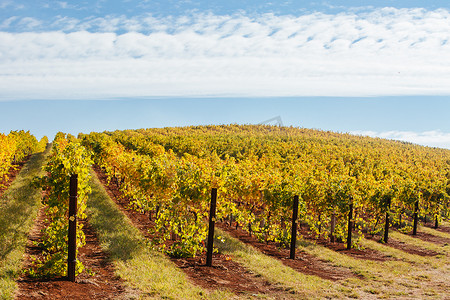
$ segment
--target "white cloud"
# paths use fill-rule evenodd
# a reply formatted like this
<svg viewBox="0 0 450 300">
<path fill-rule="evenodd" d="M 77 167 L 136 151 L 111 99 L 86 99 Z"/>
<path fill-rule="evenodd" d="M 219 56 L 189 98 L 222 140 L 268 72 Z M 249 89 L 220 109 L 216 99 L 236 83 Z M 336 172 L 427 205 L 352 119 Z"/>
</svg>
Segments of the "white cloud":
<svg viewBox="0 0 450 300">
<path fill-rule="evenodd" d="M 11 9 L 11 8 L 15 10 L 20 10 L 25 8 L 25 6 L 21 4 L 17 4 L 13 1 L 8 0 L 4 1 L 0 1 L 0 9 Z"/>
<path fill-rule="evenodd" d="M 439 130 L 435 130 L 431 131 L 420 132 L 402 131 L 389 131 L 385 132 L 363 131 L 352 131 L 351 134 L 382 138 L 403 141 L 426 146 L 443 148 L 450 149 L 450 133 L 446 133 Z"/>
<path fill-rule="evenodd" d="M 13 2 L 11 1 L 1 1 L 0 4 L 0 9 L 4 9 L 13 4 Z"/>
<path fill-rule="evenodd" d="M 1 26 L 16 26 L 27 30 L 21 33 L 0 32 L 0 99 L 57 98 L 90 98 L 146 96 L 201 96 L 205 95 L 248 96 L 346 96 L 413 95 L 421 94 L 434 95 L 450 94 L 450 14 L 449 10 L 400 9 L 386 8 L 369 11 L 342 13 L 335 15 L 316 13 L 299 16 L 277 16 L 269 14 L 255 16 L 243 15 L 221 16 L 209 14 L 199 14 L 174 18 L 158 18 L 148 15 L 131 18 L 110 16 L 83 20 L 60 17 L 50 26 L 54 31 L 45 31 L 41 21 L 29 18 L 6 21 Z"/>
<path fill-rule="evenodd" d="M 24 17 L 26 18 L 23 18 L 18 21 L 18 25 L 23 28 L 30 31 L 34 30 L 40 27 L 42 23 L 40 20 L 34 18 L 28 17 Z"/>
<path fill-rule="evenodd" d="M 8 29 L 15 20 L 17 20 L 17 17 L 12 17 L 8 18 L 4 20 L 0 24 L 0 30 L 7 29 Z"/>
<path fill-rule="evenodd" d="M 57 1 L 57 3 L 60 7 L 64 9 L 68 8 L 68 6 L 69 6 L 67 2 Z"/>
</svg>

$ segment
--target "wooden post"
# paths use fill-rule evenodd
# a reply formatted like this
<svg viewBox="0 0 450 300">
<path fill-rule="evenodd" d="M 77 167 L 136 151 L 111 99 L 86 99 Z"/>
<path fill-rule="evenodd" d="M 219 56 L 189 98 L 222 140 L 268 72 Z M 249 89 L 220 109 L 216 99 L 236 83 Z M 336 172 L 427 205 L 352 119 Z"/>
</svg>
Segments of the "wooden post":
<svg viewBox="0 0 450 300">
<path fill-rule="evenodd" d="M 321 220 L 322 215 L 320 211 L 318 218 L 319 224 L 318 229 L 319 233 L 319 237 L 321 236 L 322 226 L 322 218 Z"/>
<path fill-rule="evenodd" d="M 330 236 L 330 240 L 333 244 L 335 241 L 335 231 L 336 219 L 336 215 L 334 210 L 331 216 L 331 221 Z"/>
<path fill-rule="evenodd" d="M 67 276 L 70 281 L 75 282 L 76 257 L 76 238 L 77 216 L 77 188 L 78 184 L 77 175 L 75 174 L 70 177 L 69 203 L 69 218 L 68 241 L 68 267 Z"/>
<path fill-rule="evenodd" d="M 385 223 L 384 238 L 384 242 L 387 243 L 388 243 L 388 238 L 390 222 L 390 215 L 389 215 L 391 203 L 391 199 L 389 198 L 387 205 L 387 208 L 385 218 Z"/>
<path fill-rule="evenodd" d="M 348 226 L 347 243 L 347 249 L 351 249 L 352 241 L 352 226 L 353 220 L 352 222 L 353 215 L 352 217 L 353 211 L 353 203 L 351 202 L 349 206 L 348 222 Z"/>
<path fill-rule="evenodd" d="M 437 229 L 438 227 L 438 214 L 436 214 L 435 219 L 435 223 L 434 228 Z"/>
<path fill-rule="evenodd" d="M 412 235 L 416 235 L 417 233 L 418 216 L 419 208 L 419 201 L 417 200 L 415 204 L 414 219 L 413 227 L 413 231 Z"/>
<path fill-rule="evenodd" d="M 292 221 L 291 234 L 290 255 L 290 259 L 295 259 L 296 240 L 297 238 L 297 222 L 298 214 L 299 196 L 297 195 L 294 196 L 293 207 Z"/>
<path fill-rule="evenodd" d="M 211 202 L 210 206 L 209 223 L 209 228 L 207 246 L 207 254 L 206 265 L 210 267 L 212 266 L 213 243 L 214 237 L 214 230 L 216 214 L 216 208 L 217 190 L 216 188 L 212 188 L 211 193 Z"/>
</svg>

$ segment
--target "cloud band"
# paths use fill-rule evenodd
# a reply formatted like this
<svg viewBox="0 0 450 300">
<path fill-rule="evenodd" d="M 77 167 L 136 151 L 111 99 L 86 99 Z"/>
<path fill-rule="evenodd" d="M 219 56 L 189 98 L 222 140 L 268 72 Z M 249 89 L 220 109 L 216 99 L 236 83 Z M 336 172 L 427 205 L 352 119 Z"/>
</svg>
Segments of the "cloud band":
<svg viewBox="0 0 450 300">
<path fill-rule="evenodd" d="M 49 25 L 32 18 L 16 18 L 3 21 L 0 34 L 0 99 L 6 100 L 23 99 L 90 99 L 118 97 L 169 96 L 369 96 L 392 95 L 450 95 L 450 14 L 448 10 L 400 9 L 386 8 L 363 12 L 355 12 L 332 15 L 317 13 L 299 16 L 278 16 L 271 14 L 252 16 L 243 14 L 228 16 L 200 14 L 174 18 L 157 18 L 147 15 L 133 18 L 111 17 L 81 20 L 60 18 Z M 23 26 L 23 32 L 11 32 L 10 26 Z"/>
</svg>

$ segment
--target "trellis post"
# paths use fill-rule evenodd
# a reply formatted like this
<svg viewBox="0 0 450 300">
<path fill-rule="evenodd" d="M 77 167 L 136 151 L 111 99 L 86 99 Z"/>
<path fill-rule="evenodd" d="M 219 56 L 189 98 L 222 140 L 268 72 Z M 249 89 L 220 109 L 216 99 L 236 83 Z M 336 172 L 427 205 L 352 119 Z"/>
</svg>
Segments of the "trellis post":
<svg viewBox="0 0 450 300">
<path fill-rule="evenodd" d="M 294 196 L 293 207 L 292 221 L 291 234 L 290 255 L 290 259 L 295 259 L 296 238 L 297 236 L 297 225 L 299 198 L 298 194 Z"/>
<path fill-rule="evenodd" d="M 207 250 L 207 254 L 206 265 L 210 267 L 212 266 L 213 243 L 214 237 L 214 232 L 216 213 L 217 188 L 212 188 L 211 193 L 210 213 L 209 216 L 209 229 L 208 233 Z"/>
<path fill-rule="evenodd" d="M 76 257 L 76 238 L 77 216 L 77 202 L 78 194 L 77 196 L 78 180 L 78 176 L 74 173 L 70 178 L 69 201 L 69 218 L 68 241 L 68 268 L 67 274 L 69 281 L 75 282 Z"/>
</svg>

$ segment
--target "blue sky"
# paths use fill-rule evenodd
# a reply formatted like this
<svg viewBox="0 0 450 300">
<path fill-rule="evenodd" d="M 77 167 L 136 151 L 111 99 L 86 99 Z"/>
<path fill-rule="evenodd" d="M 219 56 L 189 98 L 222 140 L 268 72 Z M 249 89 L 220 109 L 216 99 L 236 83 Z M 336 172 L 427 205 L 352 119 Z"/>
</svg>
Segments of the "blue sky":
<svg viewBox="0 0 450 300">
<path fill-rule="evenodd" d="M 450 107 L 450 3 L 446 1 L 241 1 L 151 0 L 45 1 L 0 0 L 0 133 L 15 129 L 28 129 L 38 136 L 49 135 L 51 139 L 58 130 L 72 133 L 132 128 L 234 123 L 255 124 L 279 115 L 289 125 L 399 139 L 426 145 L 450 148 L 450 122 L 447 117 Z"/>
</svg>

